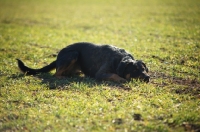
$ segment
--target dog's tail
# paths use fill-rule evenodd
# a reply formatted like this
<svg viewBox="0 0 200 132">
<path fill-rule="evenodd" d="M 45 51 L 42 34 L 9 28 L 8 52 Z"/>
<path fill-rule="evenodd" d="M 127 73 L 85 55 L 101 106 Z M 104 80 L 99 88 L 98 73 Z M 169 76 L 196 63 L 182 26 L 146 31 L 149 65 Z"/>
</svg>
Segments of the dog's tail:
<svg viewBox="0 0 200 132">
<path fill-rule="evenodd" d="M 54 69 L 56 68 L 56 61 L 54 61 L 48 65 L 42 68 L 38 69 L 33 69 L 26 66 L 24 64 L 21 60 L 17 59 L 18 62 L 18 66 L 20 70 L 24 73 L 28 75 L 34 75 L 40 73 L 44 73 L 49 72 Z"/>
</svg>

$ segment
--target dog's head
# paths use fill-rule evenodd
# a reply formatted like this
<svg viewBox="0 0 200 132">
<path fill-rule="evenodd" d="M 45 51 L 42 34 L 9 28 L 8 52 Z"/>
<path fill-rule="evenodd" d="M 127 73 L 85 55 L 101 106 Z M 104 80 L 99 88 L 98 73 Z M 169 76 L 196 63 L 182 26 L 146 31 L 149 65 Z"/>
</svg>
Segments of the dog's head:
<svg viewBox="0 0 200 132">
<path fill-rule="evenodd" d="M 132 79 L 130 78 L 138 79 L 144 81 L 148 83 L 150 79 L 150 76 L 148 74 L 148 69 L 144 63 L 140 60 L 134 60 L 130 58 L 123 58 L 121 62 L 119 64 L 117 70 L 117 74 L 122 77 L 128 80 Z"/>
</svg>

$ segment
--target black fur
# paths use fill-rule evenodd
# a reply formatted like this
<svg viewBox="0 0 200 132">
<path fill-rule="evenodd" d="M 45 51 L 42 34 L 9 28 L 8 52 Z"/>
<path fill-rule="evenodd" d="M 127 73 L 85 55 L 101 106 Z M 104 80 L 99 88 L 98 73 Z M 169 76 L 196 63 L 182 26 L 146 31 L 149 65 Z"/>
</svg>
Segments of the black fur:
<svg viewBox="0 0 200 132">
<path fill-rule="evenodd" d="M 17 59 L 18 61 L 18 66 L 21 71 L 29 75 L 32 75 L 40 73 L 48 72 L 56 68 L 56 71 L 55 76 L 60 77 L 72 75 L 76 73 L 81 71 L 82 72 L 87 76 L 98 79 L 99 80 L 110 80 L 118 82 L 123 82 L 132 78 L 140 79 L 146 82 L 149 82 L 148 68 L 146 66 L 142 61 L 134 60 L 133 56 L 125 51 L 125 50 L 112 46 L 108 45 L 96 45 L 91 43 L 82 42 L 78 43 L 72 44 L 63 49 L 59 52 L 56 60 L 48 65 L 40 69 L 33 69 L 26 66 L 24 64 L 21 60 Z"/>
<path fill-rule="evenodd" d="M 21 60 L 17 59 L 18 63 L 18 66 L 20 70 L 24 73 L 28 75 L 34 75 L 40 73 L 45 73 L 50 71 L 54 69 L 55 69 L 56 65 L 56 61 L 54 61 L 48 65 L 40 69 L 35 69 L 29 68 L 26 66 L 24 64 Z"/>
</svg>

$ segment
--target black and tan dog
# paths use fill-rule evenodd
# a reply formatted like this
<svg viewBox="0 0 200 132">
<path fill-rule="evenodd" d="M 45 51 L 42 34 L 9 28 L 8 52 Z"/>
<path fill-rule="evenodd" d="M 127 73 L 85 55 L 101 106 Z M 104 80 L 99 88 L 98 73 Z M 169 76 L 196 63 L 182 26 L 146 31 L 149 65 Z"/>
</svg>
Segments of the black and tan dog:
<svg viewBox="0 0 200 132">
<path fill-rule="evenodd" d="M 130 79 L 133 78 L 142 80 L 146 82 L 149 82 L 148 68 L 146 66 L 142 61 L 138 60 L 134 60 L 133 56 L 128 53 L 123 49 L 120 49 L 113 46 L 107 45 L 96 45 L 91 43 L 83 42 L 79 42 L 81 43 L 76 43 L 68 46 L 60 51 L 57 57 L 57 59 L 48 65 L 40 69 L 33 69 L 29 68 L 26 66 L 24 64 L 21 60 L 17 59 L 18 61 L 18 66 L 20 70 L 26 74 L 31 75 L 32 75 L 40 73 L 48 72 L 56 68 L 56 71 L 55 76 L 59 78 L 70 76 L 79 72 L 83 73 L 87 76 L 92 77 L 98 80 L 109 80 L 117 82 L 125 82 Z"/>
</svg>

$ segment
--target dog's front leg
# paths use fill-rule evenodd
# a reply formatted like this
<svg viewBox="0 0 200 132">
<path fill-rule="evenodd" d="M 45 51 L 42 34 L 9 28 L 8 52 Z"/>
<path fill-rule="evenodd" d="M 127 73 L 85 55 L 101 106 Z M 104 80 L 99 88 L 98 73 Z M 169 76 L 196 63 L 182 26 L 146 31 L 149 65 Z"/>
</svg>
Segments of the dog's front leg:
<svg viewBox="0 0 200 132">
<path fill-rule="evenodd" d="M 107 67 L 108 67 L 106 64 L 102 66 L 96 74 L 95 77 L 97 80 L 105 80 L 112 81 L 120 83 L 123 83 L 127 81 L 127 80 L 121 77 L 114 73 L 109 73 L 109 71 Z"/>
<path fill-rule="evenodd" d="M 104 73 L 100 74 L 97 74 L 95 77 L 96 79 L 101 80 L 105 80 L 112 81 L 120 83 L 123 83 L 127 81 L 126 79 L 122 78 L 116 74 L 112 73 Z"/>
</svg>

